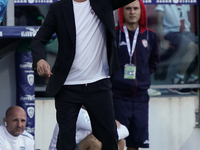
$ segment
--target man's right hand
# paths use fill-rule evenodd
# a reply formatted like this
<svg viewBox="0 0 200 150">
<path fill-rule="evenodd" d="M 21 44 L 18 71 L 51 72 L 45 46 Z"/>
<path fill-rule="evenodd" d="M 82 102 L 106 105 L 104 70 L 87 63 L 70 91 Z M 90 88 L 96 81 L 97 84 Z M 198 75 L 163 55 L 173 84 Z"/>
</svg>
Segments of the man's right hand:
<svg viewBox="0 0 200 150">
<path fill-rule="evenodd" d="M 120 122 L 116 120 L 115 121 L 118 129 L 120 126 Z"/>
<path fill-rule="evenodd" d="M 50 77 L 52 74 L 50 69 L 50 65 L 43 59 L 42 59 L 38 61 L 37 64 L 37 71 L 39 75 L 39 76 L 44 77 Z"/>
<path fill-rule="evenodd" d="M 160 43 L 160 47 L 166 50 L 169 49 L 170 46 L 170 42 L 167 40 L 161 40 Z"/>
</svg>

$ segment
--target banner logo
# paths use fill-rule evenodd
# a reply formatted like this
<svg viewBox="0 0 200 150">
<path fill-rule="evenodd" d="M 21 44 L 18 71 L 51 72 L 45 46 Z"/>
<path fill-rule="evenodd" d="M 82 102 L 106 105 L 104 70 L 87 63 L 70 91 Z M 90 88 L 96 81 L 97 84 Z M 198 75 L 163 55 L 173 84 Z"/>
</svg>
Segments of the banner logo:
<svg viewBox="0 0 200 150">
<path fill-rule="evenodd" d="M 198 0 L 143 0 L 143 3 L 146 4 L 178 4 L 176 3 L 181 4 L 198 4 Z M 14 0 L 15 5 L 22 5 L 37 4 L 42 5 L 46 4 L 50 4 L 57 1 L 61 1 L 59 0 Z M 91 14 L 94 14 L 92 11 Z"/>
<path fill-rule="evenodd" d="M 25 97 L 21 96 L 20 99 L 20 100 L 24 101 L 28 100 L 26 101 L 34 101 L 35 99 L 35 95 L 25 95 Z"/>
<path fill-rule="evenodd" d="M 30 27 L 26 27 L 27 30 L 30 30 L 28 31 L 21 31 L 21 37 L 34 37 L 39 29 L 39 28 Z"/>
<path fill-rule="evenodd" d="M 28 107 L 27 110 L 27 112 L 30 118 L 33 118 L 34 114 L 34 107 Z"/>
<path fill-rule="evenodd" d="M 154 0 L 156 1 L 151 3 L 158 4 L 163 4 L 161 3 L 168 4 L 178 4 L 176 3 L 183 4 L 196 4 L 199 2 L 196 0 Z M 147 0 L 143 0 L 145 1 Z"/>
<path fill-rule="evenodd" d="M 31 87 L 34 83 L 34 75 L 33 74 L 29 74 L 28 76 L 27 74 L 27 79 L 30 86 L 31 84 Z"/>
<path fill-rule="evenodd" d="M 29 4 L 50 4 L 54 2 L 58 1 L 60 0 L 14 0 L 14 3 L 19 5 L 22 4 L 20 5 Z"/>
<path fill-rule="evenodd" d="M 34 133 L 35 129 L 36 128 L 26 127 L 26 131 L 30 133 Z"/>
<path fill-rule="evenodd" d="M 30 62 L 24 62 L 24 64 L 20 64 L 20 68 L 22 68 L 27 69 L 25 68 L 29 69 L 32 69 L 32 63 Z"/>
<path fill-rule="evenodd" d="M 30 4 L 34 3 L 34 0 L 28 0 L 28 3 L 32 3 Z"/>
</svg>

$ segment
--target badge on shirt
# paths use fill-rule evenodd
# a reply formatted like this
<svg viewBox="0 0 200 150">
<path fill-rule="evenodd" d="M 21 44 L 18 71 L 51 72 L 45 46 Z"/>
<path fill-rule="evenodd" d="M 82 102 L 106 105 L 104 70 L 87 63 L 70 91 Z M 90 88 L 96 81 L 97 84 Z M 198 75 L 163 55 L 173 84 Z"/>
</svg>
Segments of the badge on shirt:
<svg viewBox="0 0 200 150">
<path fill-rule="evenodd" d="M 145 48 L 148 46 L 148 43 L 146 39 L 144 39 L 143 38 L 142 43 Z"/>
<path fill-rule="evenodd" d="M 126 64 L 124 68 L 124 79 L 135 79 L 136 73 L 136 66 L 133 64 Z"/>
</svg>

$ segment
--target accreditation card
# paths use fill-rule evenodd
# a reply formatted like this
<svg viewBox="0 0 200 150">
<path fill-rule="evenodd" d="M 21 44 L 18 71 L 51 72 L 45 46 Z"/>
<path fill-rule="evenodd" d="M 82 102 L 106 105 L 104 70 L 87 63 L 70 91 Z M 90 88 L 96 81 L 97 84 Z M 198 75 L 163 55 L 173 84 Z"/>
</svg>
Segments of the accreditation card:
<svg viewBox="0 0 200 150">
<path fill-rule="evenodd" d="M 135 79 L 136 75 L 136 66 L 133 64 L 126 64 L 124 68 L 124 79 Z"/>
</svg>

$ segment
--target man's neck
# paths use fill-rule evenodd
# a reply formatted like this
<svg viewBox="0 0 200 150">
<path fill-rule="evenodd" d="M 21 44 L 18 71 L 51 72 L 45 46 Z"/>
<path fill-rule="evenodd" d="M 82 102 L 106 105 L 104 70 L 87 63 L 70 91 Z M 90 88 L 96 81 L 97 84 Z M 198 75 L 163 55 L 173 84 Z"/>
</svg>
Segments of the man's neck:
<svg viewBox="0 0 200 150">
<path fill-rule="evenodd" d="M 137 29 L 138 25 L 138 23 L 136 24 L 130 24 L 124 23 L 127 29 L 131 31 L 135 31 Z"/>
<path fill-rule="evenodd" d="M 85 2 L 87 0 L 74 0 L 72 1 L 79 2 Z"/>
</svg>

